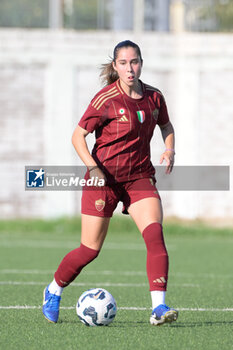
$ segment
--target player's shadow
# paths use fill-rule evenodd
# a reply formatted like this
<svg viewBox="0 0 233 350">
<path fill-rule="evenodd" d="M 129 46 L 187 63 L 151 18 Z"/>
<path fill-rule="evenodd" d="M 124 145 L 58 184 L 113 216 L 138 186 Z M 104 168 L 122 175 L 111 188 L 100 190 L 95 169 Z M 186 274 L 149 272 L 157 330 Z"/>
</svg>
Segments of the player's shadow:
<svg viewBox="0 0 233 350">
<path fill-rule="evenodd" d="M 202 321 L 196 322 L 180 322 L 178 321 L 171 324 L 166 324 L 162 326 L 159 326 L 159 328 L 169 327 L 178 328 L 187 328 L 206 327 L 218 326 L 220 327 L 224 326 L 231 325 L 233 324 L 233 321 L 208 321 L 200 322 Z M 116 321 L 110 326 L 112 327 L 116 327 L 116 328 L 120 327 L 124 328 L 135 327 L 146 327 L 150 326 L 150 325 L 148 321 L 127 321 L 127 323 L 122 321 Z"/>
<path fill-rule="evenodd" d="M 129 321 L 125 322 L 121 321 L 116 321 L 110 326 L 113 327 L 117 327 L 115 328 L 123 327 L 121 328 L 137 327 L 143 327 L 143 326 L 147 327 L 148 325 L 148 321 Z"/>
<path fill-rule="evenodd" d="M 181 322 L 173 323 L 169 326 L 171 327 L 178 328 L 187 328 L 204 327 L 219 326 L 228 325 L 232 325 L 233 323 L 233 321 L 203 321 L 205 322 L 200 321 L 198 322 Z"/>
<path fill-rule="evenodd" d="M 166 327 L 181 328 L 192 328 L 203 327 L 222 326 L 233 325 L 233 321 L 208 321 L 200 322 L 202 321 L 196 322 L 185 322 L 177 321 L 176 323 L 168 324 L 158 327 L 164 328 L 164 326 Z M 114 321 L 114 322 L 109 325 L 109 327 L 118 328 L 127 328 L 144 327 L 148 327 L 149 323 L 148 321 L 127 321 L 127 323 L 123 321 L 117 320 Z M 83 324 L 77 320 L 61 319 L 58 322 L 60 325 L 61 323 L 66 324 L 73 324 L 77 325 L 77 324 L 83 327 Z"/>
<path fill-rule="evenodd" d="M 127 321 L 127 325 L 125 322 L 121 321 L 115 321 L 108 326 L 110 327 L 118 328 L 120 327 L 124 328 L 135 327 L 140 327 L 144 326 L 147 327 L 148 325 L 148 321 Z M 78 320 L 60 319 L 59 318 L 58 324 L 73 324 L 77 325 L 77 324 L 81 326 L 81 327 L 85 326 Z"/>
</svg>

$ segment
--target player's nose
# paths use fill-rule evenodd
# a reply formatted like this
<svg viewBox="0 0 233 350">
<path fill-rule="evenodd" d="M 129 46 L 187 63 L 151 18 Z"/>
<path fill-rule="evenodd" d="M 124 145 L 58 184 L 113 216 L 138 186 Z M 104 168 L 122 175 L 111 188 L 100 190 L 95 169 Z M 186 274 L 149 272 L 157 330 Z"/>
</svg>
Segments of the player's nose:
<svg viewBox="0 0 233 350">
<path fill-rule="evenodd" d="M 132 66 L 130 63 L 127 65 L 127 70 L 128 72 L 132 72 L 133 71 Z"/>
</svg>

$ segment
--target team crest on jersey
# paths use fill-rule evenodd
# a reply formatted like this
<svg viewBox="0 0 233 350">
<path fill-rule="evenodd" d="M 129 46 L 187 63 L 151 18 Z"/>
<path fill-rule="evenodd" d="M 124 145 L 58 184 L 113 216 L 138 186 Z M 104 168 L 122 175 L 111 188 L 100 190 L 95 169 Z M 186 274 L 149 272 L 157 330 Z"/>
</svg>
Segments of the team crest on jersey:
<svg viewBox="0 0 233 350">
<path fill-rule="evenodd" d="M 158 119 L 159 111 L 158 109 L 155 109 L 152 113 L 155 120 L 157 120 Z"/>
<path fill-rule="evenodd" d="M 125 110 L 126 109 L 122 108 L 120 109 L 119 110 L 119 114 L 124 115 L 125 114 Z"/>
<path fill-rule="evenodd" d="M 103 199 L 99 199 L 95 201 L 95 206 L 98 211 L 100 211 L 104 209 L 105 205 L 105 201 L 101 200 Z"/>
<path fill-rule="evenodd" d="M 137 111 L 137 116 L 140 123 L 143 123 L 145 120 L 145 112 L 143 111 Z"/>
</svg>

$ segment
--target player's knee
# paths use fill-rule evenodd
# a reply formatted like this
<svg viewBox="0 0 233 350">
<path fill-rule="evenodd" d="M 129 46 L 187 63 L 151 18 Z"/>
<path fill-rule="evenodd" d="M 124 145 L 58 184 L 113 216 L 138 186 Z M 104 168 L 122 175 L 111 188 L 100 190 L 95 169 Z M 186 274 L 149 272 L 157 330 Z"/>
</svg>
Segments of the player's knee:
<svg viewBox="0 0 233 350">
<path fill-rule="evenodd" d="M 153 254 L 159 255 L 163 256 L 168 254 L 166 249 L 164 240 L 163 235 L 162 225 L 160 223 L 154 222 L 146 227 L 142 233 L 147 249 L 147 251 Z"/>
<path fill-rule="evenodd" d="M 79 259 L 80 257 L 82 261 L 82 265 L 84 266 L 88 264 L 92 261 L 98 257 L 100 251 L 98 250 L 93 249 L 86 246 L 81 243 L 79 248 Z"/>
</svg>

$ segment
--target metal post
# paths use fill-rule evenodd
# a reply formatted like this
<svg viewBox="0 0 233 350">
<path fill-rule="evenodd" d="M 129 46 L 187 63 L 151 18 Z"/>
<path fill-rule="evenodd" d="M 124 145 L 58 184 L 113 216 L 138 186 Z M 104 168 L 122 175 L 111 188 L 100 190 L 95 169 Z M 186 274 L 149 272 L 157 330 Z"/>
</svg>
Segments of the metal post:
<svg viewBox="0 0 233 350">
<path fill-rule="evenodd" d="M 144 29 L 144 0 L 134 0 L 134 11 L 133 26 L 133 30 L 136 32 L 142 32 Z"/>
<path fill-rule="evenodd" d="M 112 29 L 115 30 L 132 30 L 133 26 L 133 20 L 132 16 L 134 4 L 133 5 L 133 0 L 113 0 L 112 13 L 113 17 L 112 18 Z"/>
<path fill-rule="evenodd" d="M 171 32 L 178 33 L 184 32 L 185 28 L 185 9 L 183 0 L 174 0 L 171 2 L 170 9 L 170 28 Z"/>
<path fill-rule="evenodd" d="M 169 0 L 158 0 L 157 3 L 157 9 L 158 13 L 156 26 L 156 30 L 159 31 L 169 31 Z"/>
<path fill-rule="evenodd" d="M 98 0 L 97 15 L 97 28 L 100 29 L 104 29 L 104 13 L 105 7 L 104 0 Z"/>
<path fill-rule="evenodd" d="M 58 29 L 63 27 L 63 0 L 49 0 L 49 28 L 54 29 Z"/>
</svg>

